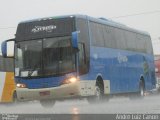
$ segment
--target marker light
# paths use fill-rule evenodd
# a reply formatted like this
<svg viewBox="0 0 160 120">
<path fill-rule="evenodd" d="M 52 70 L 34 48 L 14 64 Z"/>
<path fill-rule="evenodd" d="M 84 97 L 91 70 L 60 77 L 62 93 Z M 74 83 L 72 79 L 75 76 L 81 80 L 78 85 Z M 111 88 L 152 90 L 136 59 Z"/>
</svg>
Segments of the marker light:
<svg viewBox="0 0 160 120">
<path fill-rule="evenodd" d="M 79 80 L 80 79 L 78 79 L 75 77 L 71 77 L 67 79 L 66 79 L 61 82 L 61 85 L 64 84 L 74 83 Z"/>
<path fill-rule="evenodd" d="M 17 83 L 19 84 L 15 85 L 19 88 L 26 88 L 26 85 L 24 84 Z"/>
</svg>

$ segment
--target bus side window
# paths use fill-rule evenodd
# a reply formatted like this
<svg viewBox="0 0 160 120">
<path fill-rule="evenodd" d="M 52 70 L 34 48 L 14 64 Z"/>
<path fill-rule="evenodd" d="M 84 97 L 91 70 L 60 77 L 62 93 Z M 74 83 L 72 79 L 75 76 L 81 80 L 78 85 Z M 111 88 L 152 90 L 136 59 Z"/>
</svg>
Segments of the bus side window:
<svg viewBox="0 0 160 120">
<path fill-rule="evenodd" d="M 86 58 L 85 51 L 85 47 L 84 43 L 78 43 L 79 53 L 79 65 L 80 73 L 82 73 L 86 71 L 85 68 L 86 70 Z"/>
</svg>

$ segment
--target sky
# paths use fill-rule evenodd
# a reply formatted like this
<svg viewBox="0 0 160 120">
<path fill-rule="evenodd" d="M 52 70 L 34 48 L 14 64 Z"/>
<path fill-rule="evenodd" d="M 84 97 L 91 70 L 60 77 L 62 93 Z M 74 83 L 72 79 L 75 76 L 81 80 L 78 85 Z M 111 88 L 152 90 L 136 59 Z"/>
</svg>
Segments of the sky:
<svg viewBox="0 0 160 120">
<path fill-rule="evenodd" d="M 141 30 L 146 31 L 151 35 L 154 51 L 155 54 L 160 54 L 160 0 L 0 0 L 0 43 L 5 40 L 13 38 L 16 32 L 16 28 L 19 22 L 26 20 L 37 18 L 56 16 L 63 15 L 75 14 L 79 14 L 88 15 L 96 18 L 101 17 L 108 18 L 134 28 Z M 125 17 L 119 17 L 121 16 L 127 16 Z M 132 15 L 134 16 L 129 16 Z"/>
</svg>

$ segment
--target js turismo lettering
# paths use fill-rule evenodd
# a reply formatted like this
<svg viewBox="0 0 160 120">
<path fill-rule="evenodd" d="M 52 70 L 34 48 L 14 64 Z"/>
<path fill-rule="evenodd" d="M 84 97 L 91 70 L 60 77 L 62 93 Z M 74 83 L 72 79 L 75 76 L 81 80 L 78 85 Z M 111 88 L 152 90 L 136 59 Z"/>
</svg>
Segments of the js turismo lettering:
<svg viewBox="0 0 160 120">
<path fill-rule="evenodd" d="M 43 31 L 50 32 L 52 32 L 52 30 L 58 28 L 54 25 L 50 25 L 48 26 L 36 26 L 30 31 L 34 33 L 35 33 Z"/>
</svg>

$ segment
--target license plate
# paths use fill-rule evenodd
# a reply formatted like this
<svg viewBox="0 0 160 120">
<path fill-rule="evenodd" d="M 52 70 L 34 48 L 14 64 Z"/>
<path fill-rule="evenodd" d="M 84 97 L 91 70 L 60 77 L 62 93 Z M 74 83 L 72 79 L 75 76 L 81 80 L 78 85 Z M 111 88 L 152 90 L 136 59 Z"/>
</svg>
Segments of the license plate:
<svg viewBox="0 0 160 120">
<path fill-rule="evenodd" d="M 41 91 L 43 92 L 39 92 L 40 96 L 46 96 L 50 95 L 50 91 Z"/>
</svg>

